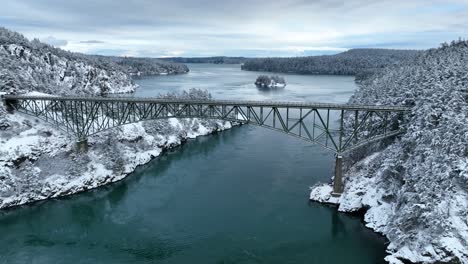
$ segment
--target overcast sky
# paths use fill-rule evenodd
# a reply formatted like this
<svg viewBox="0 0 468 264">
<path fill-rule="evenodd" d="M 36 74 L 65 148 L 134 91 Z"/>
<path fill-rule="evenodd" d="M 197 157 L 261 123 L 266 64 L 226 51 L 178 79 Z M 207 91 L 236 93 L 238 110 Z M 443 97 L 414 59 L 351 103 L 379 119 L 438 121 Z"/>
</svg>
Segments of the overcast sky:
<svg viewBox="0 0 468 264">
<path fill-rule="evenodd" d="M 19 32 L 30 38 L 38 38 L 53 45 L 69 50 L 94 54 L 161 57 L 166 56 L 211 56 L 215 55 L 238 56 L 294 56 L 336 53 L 351 48 L 361 47 L 423 49 L 437 46 L 444 41 L 468 37 L 468 0 L 350 0 L 346 1 L 330 0 L 254 0 L 248 1 L 236 0 L 25 0 L 0 0 L 0 25 Z"/>
</svg>

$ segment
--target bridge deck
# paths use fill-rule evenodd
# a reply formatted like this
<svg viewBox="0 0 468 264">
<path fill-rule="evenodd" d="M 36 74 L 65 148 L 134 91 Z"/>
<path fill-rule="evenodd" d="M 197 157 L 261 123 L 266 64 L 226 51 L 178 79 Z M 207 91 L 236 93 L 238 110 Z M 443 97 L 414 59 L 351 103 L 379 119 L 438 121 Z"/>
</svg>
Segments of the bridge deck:
<svg viewBox="0 0 468 264">
<path fill-rule="evenodd" d="M 326 109 L 341 110 L 367 110 L 399 112 L 407 112 L 411 108 L 400 106 L 363 105 L 341 104 L 320 103 L 304 102 L 268 101 L 231 100 L 202 100 L 180 99 L 147 98 L 129 97 L 82 97 L 72 96 L 68 97 L 48 96 L 36 96 L 14 95 L 4 95 L 1 97 L 5 100 L 40 100 L 79 101 L 102 102 L 124 102 L 147 103 L 176 104 L 207 105 L 245 106 L 258 107 L 277 107 L 300 108 Z"/>
<path fill-rule="evenodd" d="M 2 99 L 7 107 L 7 112 L 15 110 L 38 117 L 57 126 L 69 134 L 75 136 L 80 147 L 86 148 L 88 136 L 118 126 L 148 120 L 168 118 L 208 118 L 252 124 L 271 129 L 314 143 L 333 151 L 337 154 L 333 192 L 334 196 L 342 192 L 342 154 L 353 150 L 373 142 L 398 135 L 404 132 L 403 122 L 405 113 L 409 112 L 410 108 L 399 106 L 336 104 L 303 102 L 261 101 L 223 100 L 194 100 L 151 98 L 119 97 L 72 97 L 13 95 L 3 95 Z"/>
</svg>

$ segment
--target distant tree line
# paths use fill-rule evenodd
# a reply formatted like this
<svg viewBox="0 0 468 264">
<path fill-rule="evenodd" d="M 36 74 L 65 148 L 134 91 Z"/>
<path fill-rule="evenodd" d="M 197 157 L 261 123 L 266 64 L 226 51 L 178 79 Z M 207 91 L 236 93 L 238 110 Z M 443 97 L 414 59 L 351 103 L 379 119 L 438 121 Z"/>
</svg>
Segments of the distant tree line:
<svg viewBox="0 0 468 264">
<path fill-rule="evenodd" d="M 220 56 L 216 56 L 214 57 L 191 57 L 193 58 L 187 57 L 177 57 L 161 58 L 161 60 L 173 62 L 178 63 L 203 63 L 224 64 L 239 64 L 243 63 L 248 59 L 244 57 L 234 57 Z"/>
<path fill-rule="evenodd" d="M 411 50 L 372 49 L 352 49 L 348 51 L 334 55 L 313 56 L 301 57 L 275 58 L 256 58 L 246 60 L 241 67 L 243 70 L 256 71 L 278 72 L 287 73 L 310 74 L 352 75 L 367 74 L 381 68 L 415 58 L 419 53 L 419 51 Z"/>
<path fill-rule="evenodd" d="M 119 65 L 124 68 L 127 73 L 133 76 L 147 76 L 163 74 L 172 74 L 185 73 L 189 71 L 187 65 L 165 61 L 156 58 L 136 57 L 127 57 L 109 56 L 91 55 L 92 57 L 96 57 L 100 58 L 104 60 L 108 60 Z"/>
</svg>

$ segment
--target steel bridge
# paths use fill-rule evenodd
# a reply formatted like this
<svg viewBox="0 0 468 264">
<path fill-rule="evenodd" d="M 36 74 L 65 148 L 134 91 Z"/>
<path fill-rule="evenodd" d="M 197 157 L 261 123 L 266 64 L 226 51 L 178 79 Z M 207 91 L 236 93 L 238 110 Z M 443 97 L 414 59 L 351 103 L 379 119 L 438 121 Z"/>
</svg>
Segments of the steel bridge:
<svg viewBox="0 0 468 264">
<path fill-rule="evenodd" d="M 230 121 L 245 124 L 251 124 L 281 132 L 319 145 L 336 153 L 335 177 L 334 182 L 334 194 L 340 194 L 342 190 L 342 154 L 354 150 L 371 142 L 398 135 L 405 130 L 400 123 L 410 108 L 394 106 L 376 106 L 298 102 L 246 101 L 228 100 L 198 100 L 146 98 L 98 97 L 66 97 L 44 96 L 5 95 L 1 97 L 8 112 L 16 111 L 34 116 L 56 126 L 70 135 L 76 138 L 79 146 L 87 146 L 87 138 L 99 132 L 123 125 L 142 121 L 172 118 L 204 118 Z"/>
</svg>

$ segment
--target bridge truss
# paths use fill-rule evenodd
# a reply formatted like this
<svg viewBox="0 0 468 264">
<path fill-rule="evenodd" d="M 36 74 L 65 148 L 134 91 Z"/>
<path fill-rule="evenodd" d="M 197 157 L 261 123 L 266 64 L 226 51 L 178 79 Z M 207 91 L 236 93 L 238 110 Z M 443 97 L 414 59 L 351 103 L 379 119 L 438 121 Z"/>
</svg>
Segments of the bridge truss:
<svg viewBox="0 0 468 264">
<path fill-rule="evenodd" d="M 5 95 L 1 98 L 9 111 L 16 111 L 34 116 L 56 126 L 77 139 L 78 142 L 85 142 L 88 137 L 102 131 L 126 124 L 149 120 L 173 118 L 201 118 L 216 119 L 247 124 L 251 124 L 281 132 L 319 145 L 337 153 L 337 162 L 336 171 L 340 170 L 341 178 L 341 160 L 337 163 L 342 154 L 353 150 L 371 142 L 400 134 L 404 129 L 401 124 L 404 114 L 410 110 L 406 107 L 384 106 L 372 106 L 294 102 L 235 101 L 229 100 L 181 100 L 149 98 L 77 97 L 33 96 Z"/>
</svg>

